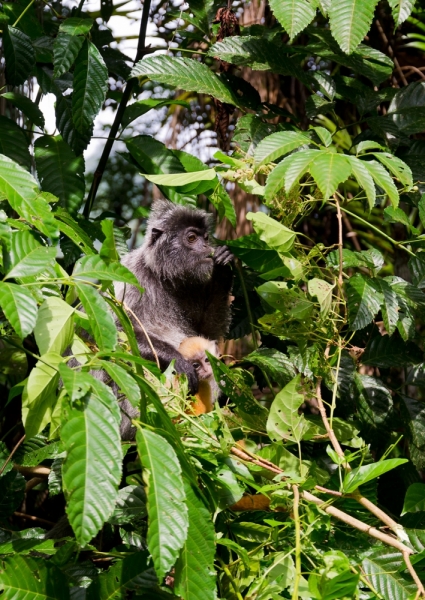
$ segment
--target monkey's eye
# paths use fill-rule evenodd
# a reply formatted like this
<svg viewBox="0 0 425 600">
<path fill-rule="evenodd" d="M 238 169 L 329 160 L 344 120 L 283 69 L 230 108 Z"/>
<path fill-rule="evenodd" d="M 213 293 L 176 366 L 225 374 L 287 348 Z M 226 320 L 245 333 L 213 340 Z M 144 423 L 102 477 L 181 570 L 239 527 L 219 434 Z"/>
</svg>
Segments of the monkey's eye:
<svg viewBox="0 0 425 600">
<path fill-rule="evenodd" d="M 197 236 L 196 234 L 192 232 L 187 235 L 187 241 L 192 244 L 197 240 Z"/>
<path fill-rule="evenodd" d="M 208 363 L 211 361 L 207 358 L 209 357 L 205 357 L 205 362 Z"/>
<path fill-rule="evenodd" d="M 195 362 L 194 361 L 193 366 L 195 369 L 196 370 L 200 369 L 201 365 L 199 362 Z"/>
</svg>

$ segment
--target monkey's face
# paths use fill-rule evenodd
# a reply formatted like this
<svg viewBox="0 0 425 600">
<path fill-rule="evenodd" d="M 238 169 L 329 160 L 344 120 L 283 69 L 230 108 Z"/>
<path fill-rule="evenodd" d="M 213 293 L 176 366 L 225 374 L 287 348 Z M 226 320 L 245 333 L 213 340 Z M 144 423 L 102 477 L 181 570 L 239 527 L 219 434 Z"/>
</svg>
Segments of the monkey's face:
<svg viewBox="0 0 425 600">
<path fill-rule="evenodd" d="M 210 379 L 213 375 L 212 367 L 208 358 L 205 353 L 200 353 L 195 356 L 191 362 L 196 371 L 197 375 L 200 380 L 205 380 Z"/>
</svg>

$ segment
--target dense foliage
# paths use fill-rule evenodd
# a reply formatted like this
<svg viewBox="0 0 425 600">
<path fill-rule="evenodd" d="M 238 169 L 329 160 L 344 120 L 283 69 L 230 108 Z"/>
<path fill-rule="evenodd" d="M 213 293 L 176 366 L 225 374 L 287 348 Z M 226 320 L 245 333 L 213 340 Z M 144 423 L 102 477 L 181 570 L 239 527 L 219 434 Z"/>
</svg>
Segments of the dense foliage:
<svg viewBox="0 0 425 600">
<path fill-rule="evenodd" d="M 0 589 L 4 599 L 120 598 L 247 599 L 405 599 L 425 596 L 425 482 L 425 371 L 423 340 L 425 321 L 425 191 L 424 186 L 425 75 L 420 64 L 425 26 L 411 0 L 390 0 L 387 6 L 368 0 L 271 0 L 265 23 L 239 27 L 234 12 L 206 0 L 191 0 L 185 13 L 145 0 L 135 64 L 117 48 L 107 23 L 117 6 L 102 0 L 99 14 L 86 12 L 83 0 L 71 10 L 66 3 L 18 0 L 1 5 L 0 23 L 5 82 L 0 97 L 5 109 L 0 118 L 0 376 L 2 437 L 0 443 Z M 241 360 L 210 358 L 223 399 L 213 412 L 196 417 L 191 414 L 186 379 L 141 358 L 126 306 L 115 298 L 113 282 L 138 285 L 134 276 L 119 260 L 127 251 L 126 212 L 96 212 L 96 194 L 116 135 L 125 140 L 130 167 L 173 202 L 206 207 L 236 227 L 238 223 L 228 190 L 233 186 L 259 198 L 261 211 L 247 213 L 254 232 L 228 242 L 236 258 L 232 339 L 250 336 L 251 351 Z M 141 115 L 164 109 L 187 111 L 188 129 L 205 108 L 204 130 L 212 113 L 222 146 L 208 165 L 192 154 L 170 148 L 145 132 L 137 136 L 130 125 Z M 94 120 L 106 102 L 116 108 L 114 124 L 88 192 L 86 188 L 83 153 L 92 138 Z M 135 443 L 122 443 L 119 436 L 120 409 L 111 387 L 92 375 L 103 369 L 140 414 Z M 265 73 L 274 74 L 283 91 L 296 83 L 306 99 L 296 104 L 264 102 L 254 85 Z M 148 21 L 159 15 L 168 24 L 178 19 L 178 32 L 171 30 L 173 52 L 153 55 L 145 40 Z M 46 135 L 40 98 L 54 93 L 57 135 Z M 392 46 L 394 28 L 403 24 L 407 38 L 408 68 Z M 60 543 L 45 533 L 65 512 L 69 522 L 59 531 Z M 148 214 L 133 205 L 126 187 L 130 219 Z M 138 99 L 153 84 L 163 92 Z M 385 54 L 375 43 L 378 31 L 385 43 Z"/>
</svg>

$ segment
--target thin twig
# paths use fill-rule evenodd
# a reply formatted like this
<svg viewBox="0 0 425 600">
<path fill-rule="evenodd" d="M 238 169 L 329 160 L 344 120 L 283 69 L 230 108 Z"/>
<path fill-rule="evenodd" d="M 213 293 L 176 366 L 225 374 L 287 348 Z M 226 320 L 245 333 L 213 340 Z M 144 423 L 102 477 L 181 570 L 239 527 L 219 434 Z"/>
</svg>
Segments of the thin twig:
<svg viewBox="0 0 425 600">
<path fill-rule="evenodd" d="M 392 47 L 389 41 L 379 20 L 376 18 L 375 23 L 379 33 L 384 43 L 387 47 L 388 54 L 392 59 L 399 75 L 403 83 L 407 87 L 408 83 L 397 59 L 395 55 Z"/>
<path fill-rule="evenodd" d="M 0 469 L 0 475 L 1 475 L 8 464 L 11 460 L 13 456 L 26 437 L 25 433 L 20 440 L 17 443 Z"/>
<path fill-rule="evenodd" d="M 235 259 L 235 263 L 238 273 L 243 294 L 248 315 L 252 336 L 254 350 L 257 350 L 258 346 L 257 341 L 257 335 L 254 324 L 253 317 L 246 287 L 242 267 L 240 261 L 237 259 Z"/>
<path fill-rule="evenodd" d="M 160 365 L 158 355 L 154 348 L 154 347 L 150 338 L 145 328 L 141 322 L 135 314 L 128 306 L 124 301 L 123 303 L 124 309 L 128 312 L 130 313 L 142 330 L 145 336 L 153 354 L 157 365 L 160 370 Z"/>
<path fill-rule="evenodd" d="M 293 517 L 295 525 L 295 567 L 296 571 L 292 596 L 292 600 L 298 600 L 298 593 L 299 583 L 302 575 L 301 570 L 301 530 L 300 526 L 299 503 L 300 495 L 298 486 L 294 485 L 292 487 L 294 495 L 293 513 Z"/>
<path fill-rule="evenodd" d="M 316 398 L 318 406 L 319 411 L 324 425 L 329 437 L 331 443 L 333 448 L 340 458 L 345 459 L 344 453 L 334 432 L 330 425 L 323 402 L 321 394 L 321 389 L 322 377 L 318 377 L 316 385 Z M 347 462 L 344 466 L 347 470 L 351 470 L 351 468 Z"/>
<path fill-rule="evenodd" d="M 416 598 L 425 597 L 425 589 L 423 585 L 411 563 L 409 553 L 405 552 L 403 552 L 403 557 L 406 564 L 407 568 L 415 583 L 418 589 L 417 593 Z"/>
<path fill-rule="evenodd" d="M 337 210 L 338 228 L 338 241 L 339 263 L 339 269 L 338 284 L 341 289 L 343 285 L 343 234 L 342 221 L 342 217 L 339 200 L 336 194 L 334 194 L 334 198 L 336 205 Z"/>
<path fill-rule="evenodd" d="M 14 464 L 13 469 L 19 472 L 24 475 L 30 475 L 40 477 L 48 477 L 51 471 L 51 469 L 47 467 L 41 466 L 27 467 L 29 466 L 22 466 L 18 464 Z"/>
<path fill-rule="evenodd" d="M 45 519 L 36 516 L 30 515 L 16 511 L 13 514 L 16 516 L 30 520 L 35 521 L 46 524 L 46 525 L 53 526 L 55 525 L 55 523 Z"/>
</svg>

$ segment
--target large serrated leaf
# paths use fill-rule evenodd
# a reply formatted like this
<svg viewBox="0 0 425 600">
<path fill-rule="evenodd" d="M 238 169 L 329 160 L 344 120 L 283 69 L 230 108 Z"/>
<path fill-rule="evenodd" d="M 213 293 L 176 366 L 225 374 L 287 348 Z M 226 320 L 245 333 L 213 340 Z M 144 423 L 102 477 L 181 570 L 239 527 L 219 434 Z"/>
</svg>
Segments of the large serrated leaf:
<svg viewBox="0 0 425 600">
<path fill-rule="evenodd" d="M 73 277 L 79 280 L 90 279 L 94 278 L 105 281 L 118 281 L 136 286 L 142 291 L 144 291 L 140 287 L 137 279 L 133 273 L 126 267 L 120 263 L 116 262 L 107 263 L 99 255 L 92 255 L 81 258 L 76 264 L 73 273 Z"/>
<path fill-rule="evenodd" d="M 76 60 L 74 74 L 73 85 L 74 89 L 72 99 L 72 108 L 73 120 L 76 130 L 81 134 L 83 134 L 92 127 L 95 118 L 99 112 L 102 106 L 106 96 L 108 77 L 108 72 L 102 57 L 94 44 L 86 40 L 80 51 Z"/>
<path fill-rule="evenodd" d="M 244 360 L 248 361 L 266 372 L 271 378 L 271 380 L 276 382 L 280 387 L 284 387 L 291 380 L 296 376 L 296 373 L 293 365 L 286 355 L 276 349 L 261 347 L 244 358 Z"/>
<path fill-rule="evenodd" d="M 386 169 L 381 164 L 376 161 L 364 161 L 364 164 L 373 178 L 376 184 L 383 189 L 390 199 L 393 206 L 397 207 L 399 203 L 399 195 L 396 187 L 391 177 Z"/>
<path fill-rule="evenodd" d="M 371 322 L 380 309 L 380 303 L 376 293 L 376 290 L 370 278 L 357 273 L 346 283 L 347 301 L 349 316 L 350 329 L 355 330 L 362 329 Z"/>
<path fill-rule="evenodd" d="M 126 398 L 134 407 L 139 408 L 141 393 L 137 384 L 133 377 L 123 368 L 119 365 L 115 363 L 107 361 L 101 361 L 102 366 L 119 387 L 119 392 L 125 396 Z"/>
<path fill-rule="evenodd" d="M 270 6 L 276 18 L 283 26 L 287 32 L 291 40 L 299 33 L 308 26 L 315 16 L 316 12 L 316 5 L 306 0 L 270 0 Z"/>
<path fill-rule="evenodd" d="M 304 415 L 298 415 L 298 409 L 304 401 L 304 397 L 299 391 L 301 383 L 301 376 L 297 375 L 294 379 L 287 384 L 276 396 L 271 407 L 267 423 L 267 431 L 270 437 L 274 441 L 285 440 L 289 442 L 298 443 L 303 439 L 308 439 L 308 432 L 311 427 L 310 423 L 305 419 Z"/>
<path fill-rule="evenodd" d="M 53 296 L 47 298 L 39 308 L 37 320 L 34 332 L 37 345 L 41 354 L 49 352 L 54 352 L 61 354 L 65 351 L 72 341 L 74 332 L 73 321 L 74 308 L 59 298 Z"/>
<path fill-rule="evenodd" d="M 376 279 L 374 283 L 377 289 L 382 293 L 383 301 L 381 304 L 381 310 L 385 327 L 390 336 L 394 333 L 399 319 L 399 305 L 397 296 L 393 290 L 385 280 L 381 279 Z"/>
<path fill-rule="evenodd" d="M 128 597 L 127 590 L 139 591 L 143 597 L 149 588 L 157 588 L 152 594 L 157 594 L 158 598 L 161 598 L 161 592 L 157 587 L 158 581 L 149 560 L 149 553 L 146 551 L 142 551 L 127 556 L 122 560 L 116 562 L 108 571 L 104 571 L 95 579 L 87 590 L 86 600 L 115 600 Z M 150 598 L 157 597 L 152 595 Z"/>
<path fill-rule="evenodd" d="M 122 453 L 119 432 L 120 413 L 114 396 L 96 391 L 88 394 L 64 413 L 61 435 L 67 455 L 62 469 L 64 490 L 67 500 L 67 512 L 69 520 L 79 544 L 84 547 L 97 533 L 113 511 L 121 477 L 121 467 Z"/>
<path fill-rule="evenodd" d="M 255 161 L 258 167 L 266 163 L 271 162 L 297 148 L 302 145 L 312 143 L 310 138 L 306 133 L 295 131 L 284 131 L 274 133 L 262 140 L 255 149 L 254 156 Z"/>
<path fill-rule="evenodd" d="M 35 275 L 47 269 L 54 264 L 56 253 L 56 247 L 41 245 L 34 232 L 27 230 L 13 232 L 10 241 L 10 247 L 9 252 L 5 260 L 5 264 L 7 273 L 4 279 L 13 278 L 23 278 Z"/>
<path fill-rule="evenodd" d="M 54 52 L 54 72 L 53 76 L 57 78 L 70 69 L 77 57 L 79 52 L 81 49 L 84 42 L 84 37 L 74 35 L 67 33 L 59 33 L 54 42 L 53 48 Z"/>
<path fill-rule="evenodd" d="M 19 600 L 24 598 L 28 600 L 69 600 L 69 585 L 67 577 L 56 567 L 50 564 L 43 559 L 16 554 L 13 556 L 3 558 L 0 567 L 0 588 L 3 600 Z"/>
<path fill-rule="evenodd" d="M 0 192 L 3 192 L 13 209 L 22 217 L 46 235 L 53 238 L 57 238 L 58 232 L 49 204 L 43 198 L 38 195 L 39 192 L 37 183 L 30 173 L 6 156 L 0 154 Z"/>
<path fill-rule="evenodd" d="M 405 342 L 396 336 L 382 335 L 378 335 L 371 338 L 368 343 L 362 358 L 363 364 L 368 364 L 382 368 L 399 367 L 408 365 L 421 363 L 423 359 L 423 354 L 419 347 L 412 342 Z"/>
<path fill-rule="evenodd" d="M 9 102 L 18 108 L 25 116 L 31 122 L 42 129 L 44 128 L 45 120 L 43 114 L 37 105 L 29 98 L 19 93 L 15 92 L 7 92 L 0 95 L 4 98 Z"/>
<path fill-rule="evenodd" d="M 301 177 L 307 171 L 310 164 L 318 154 L 319 150 L 306 150 L 301 152 L 297 152 L 287 157 L 275 167 L 268 177 L 265 188 L 265 198 L 271 200 L 280 189 L 285 188 L 286 192 L 289 192 L 291 188 Z"/>
<path fill-rule="evenodd" d="M 425 484 L 421 483 L 412 483 L 409 487 L 406 493 L 403 508 L 402 514 L 409 512 L 420 512 L 425 511 Z"/>
<path fill-rule="evenodd" d="M 344 155 L 331 152 L 325 152 L 321 151 L 314 160 L 309 169 L 325 199 L 330 198 L 335 192 L 339 184 L 345 181 L 351 173 L 351 166 L 349 160 Z"/>
<path fill-rule="evenodd" d="M 90 141 L 93 131 L 93 124 L 84 131 L 85 132 L 80 133 L 75 129 L 72 116 L 72 108 L 71 99 L 58 93 L 56 95 L 56 120 L 57 126 L 64 140 L 74 151 L 77 155 L 81 155 L 88 145 Z"/>
<path fill-rule="evenodd" d="M 411 13 L 415 3 L 415 0 L 387 0 L 391 8 L 396 27 L 403 23 L 408 18 Z"/>
<path fill-rule="evenodd" d="M 358 467 L 354 469 L 345 475 L 343 483 L 343 493 L 348 494 L 354 492 L 358 487 L 407 462 L 407 459 L 390 459 L 388 460 L 384 460 L 371 464 Z"/>
<path fill-rule="evenodd" d="M 133 69 L 131 73 L 131 77 L 147 77 L 160 83 L 170 84 L 186 91 L 195 91 L 198 93 L 204 93 L 216 98 L 222 102 L 238 106 L 239 102 L 232 90 L 223 80 L 212 72 L 206 65 L 202 64 L 195 60 L 184 58 L 161 55 L 150 57 L 138 62 Z"/>
<path fill-rule="evenodd" d="M 77 212 L 81 205 L 84 195 L 85 190 L 84 169 L 84 160 L 82 156 L 77 157 L 73 151 L 66 142 L 64 142 L 60 136 L 42 136 L 36 140 L 34 147 L 34 151 L 38 176 L 43 190 L 49 192 L 58 197 L 60 201 L 60 205 L 67 209 L 71 214 Z"/>
<path fill-rule="evenodd" d="M 19 337 L 23 339 L 32 332 L 36 323 L 37 315 L 37 303 L 29 291 L 23 287 L 12 283 L 0 282 L 0 305 L 6 317 Z"/>
<path fill-rule="evenodd" d="M 186 504 L 186 496 L 183 483 L 180 464 L 174 450 L 166 439 L 149 430 L 139 429 L 136 436 L 138 450 L 143 468 L 143 476 L 146 488 L 148 515 L 148 528 L 147 541 L 149 550 L 152 556 L 158 579 L 162 580 L 165 575 L 174 565 L 180 550 L 186 541 L 188 529 L 188 512 Z"/>
<path fill-rule="evenodd" d="M 343 51 L 349 54 L 355 50 L 358 45 L 363 39 L 369 30 L 372 20 L 376 4 L 378 0 L 332 0 L 331 6 L 329 10 L 329 15 L 331 30 L 332 34 L 337 41 Z"/>
<path fill-rule="evenodd" d="M 35 63 L 35 53 L 30 39 L 25 33 L 14 27 L 5 27 L 3 30 L 3 36 L 4 52 L 6 63 L 6 80 L 9 85 L 18 86 L 24 83 L 30 76 Z"/>
<path fill-rule="evenodd" d="M 373 156 L 375 156 L 401 183 L 409 187 L 413 185 L 412 174 L 410 167 L 402 160 L 387 152 L 372 152 Z"/>
<path fill-rule="evenodd" d="M 187 499 L 189 523 L 187 538 L 178 558 L 175 569 L 175 580 L 174 589 L 177 594 L 186 600 L 216 600 L 216 588 L 214 562 L 215 551 L 214 534 L 214 527 L 209 512 L 189 483 L 185 481 L 185 490 Z"/>
<path fill-rule="evenodd" d="M 90 320 L 90 325 L 92 329 L 95 340 L 100 350 L 114 350 L 118 341 L 116 325 L 104 299 L 100 294 L 99 291 L 90 285 L 81 283 L 77 283 L 76 285 L 81 302 Z"/>
<path fill-rule="evenodd" d="M 28 140 L 23 130 L 12 120 L 4 116 L 0 116 L 0 152 L 18 163 L 29 171 L 31 167 L 31 158 L 28 147 L 29 145 Z"/>
<path fill-rule="evenodd" d="M 409 574 L 403 574 L 400 572 L 405 567 L 401 553 L 394 550 L 381 547 L 362 560 L 362 569 L 375 590 L 385 599 L 404 600 L 413 597 L 417 591 L 416 586 Z"/>
<path fill-rule="evenodd" d="M 370 211 L 374 207 L 376 199 L 376 190 L 373 178 L 366 167 L 365 168 L 364 162 L 353 156 L 348 156 L 351 164 L 352 174 L 355 178 L 360 186 L 364 189 L 367 197 Z"/>
</svg>

